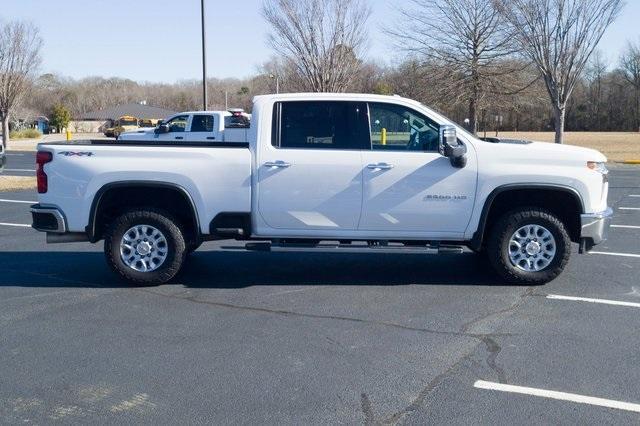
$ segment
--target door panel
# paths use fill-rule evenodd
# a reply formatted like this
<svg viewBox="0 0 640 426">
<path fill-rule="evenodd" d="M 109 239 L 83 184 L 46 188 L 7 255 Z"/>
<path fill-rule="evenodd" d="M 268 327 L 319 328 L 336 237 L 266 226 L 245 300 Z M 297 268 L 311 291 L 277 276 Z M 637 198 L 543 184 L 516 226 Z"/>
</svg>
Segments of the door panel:
<svg viewBox="0 0 640 426">
<path fill-rule="evenodd" d="M 280 150 L 259 165 L 259 213 L 271 228 L 306 230 L 356 229 L 360 214 L 362 199 L 362 181 L 361 154 L 356 151 L 322 151 Z"/>
<path fill-rule="evenodd" d="M 362 207 L 362 149 L 368 146 L 368 120 L 365 103 L 341 101 L 291 101 L 275 104 L 272 126 L 272 145 L 262 144 L 257 166 L 258 176 L 258 210 L 262 218 L 270 228 L 294 230 L 302 233 L 323 230 L 356 230 Z"/>
<path fill-rule="evenodd" d="M 192 116 L 190 130 L 185 135 L 185 139 L 192 142 L 213 142 L 218 141 L 218 132 L 215 130 L 219 127 L 218 119 L 215 115 L 209 114 L 196 114 Z"/>
<path fill-rule="evenodd" d="M 189 115 L 180 115 L 172 118 L 165 123 L 169 128 L 170 131 L 168 133 L 164 133 L 157 135 L 158 141 L 173 142 L 177 142 L 181 141 L 186 140 L 187 130 L 189 123 Z"/>
<path fill-rule="evenodd" d="M 369 103 L 371 150 L 363 153 L 364 167 L 363 171 L 364 195 L 362 216 L 358 230 L 367 231 L 388 231 L 395 235 L 411 237 L 417 233 L 428 233 L 442 237 L 448 235 L 454 238 L 465 231 L 473 210 L 477 175 L 474 152 L 468 152 L 469 160 L 467 166 L 461 169 L 453 167 L 448 159 L 438 154 L 439 125 L 424 115 L 405 106 L 383 103 Z"/>
<path fill-rule="evenodd" d="M 461 169 L 453 167 L 448 159 L 437 153 L 417 152 L 373 152 L 363 153 L 363 161 L 367 166 L 385 163 L 392 168 L 385 169 L 365 167 L 363 179 L 364 183 L 364 197 L 362 214 L 359 230 L 398 232 L 409 237 L 416 232 L 439 233 L 464 233 L 473 209 L 476 184 L 475 162 L 470 160 L 466 168 Z"/>
</svg>

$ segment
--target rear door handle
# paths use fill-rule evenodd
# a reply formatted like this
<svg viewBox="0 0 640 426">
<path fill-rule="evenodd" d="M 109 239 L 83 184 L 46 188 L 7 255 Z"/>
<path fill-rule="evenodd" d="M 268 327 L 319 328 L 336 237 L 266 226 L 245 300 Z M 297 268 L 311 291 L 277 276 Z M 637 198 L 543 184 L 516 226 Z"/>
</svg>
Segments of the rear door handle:
<svg viewBox="0 0 640 426">
<path fill-rule="evenodd" d="M 215 140 L 216 138 L 211 136 L 206 138 L 208 140 Z"/>
<path fill-rule="evenodd" d="M 185 139 L 181 136 L 176 136 L 175 139 L 178 140 L 182 140 Z"/>
<path fill-rule="evenodd" d="M 368 169 L 377 170 L 375 169 L 384 170 L 389 170 L 394 168 L 394 166 L 390 164 L 386 163 L 380 163 L 376 164 L 368 164 L 367 167 Z"/>
<path fill-rule="evenodd" d="M 291 166 L 291 164 L 283 161 L 276 161 L 274 162 L 265 162 L 264 165 L 265 167 L 278 168 L 287 168 Z"/>
</svg>

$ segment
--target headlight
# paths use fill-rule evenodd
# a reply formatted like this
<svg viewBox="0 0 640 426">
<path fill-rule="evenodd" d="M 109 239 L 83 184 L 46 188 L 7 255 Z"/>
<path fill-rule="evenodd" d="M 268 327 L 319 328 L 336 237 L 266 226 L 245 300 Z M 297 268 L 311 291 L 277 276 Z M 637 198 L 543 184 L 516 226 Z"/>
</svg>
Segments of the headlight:
<svg viewBox="0 0 640 426">
<path fill-rule="evenodd" d="M 602 180 L 603 184 L 607 183 L 608 181 L 608 174 L 609 172 L 604 162 L 594 162 L 590 161 L 586 164 L 589 169 L 599 173 L 602 175 Z"/>
<path fill-rule="evenodd" d="M 598 172 L 602 174 L 608 174 L 608 170 L 604 162 L 596 162 L 591 161 L 587 162 L 587 167 L 592 170 Z"/>
</svg>

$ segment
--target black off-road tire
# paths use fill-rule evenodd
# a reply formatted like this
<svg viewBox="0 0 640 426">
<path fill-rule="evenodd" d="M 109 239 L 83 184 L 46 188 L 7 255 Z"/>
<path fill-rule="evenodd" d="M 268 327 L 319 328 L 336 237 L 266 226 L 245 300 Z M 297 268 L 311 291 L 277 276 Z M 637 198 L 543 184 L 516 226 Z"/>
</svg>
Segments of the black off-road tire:
<svg viewBox="0 0 640 426">
<path fill-rule="evenodd" d="M 563 222 L 547 210 L 535 207 L 526 207 L 513 210 L 502 215 L 490 230 L 486 250 L 486 255 L 491 265 L 496 272 L 509 283 L 529 285 L 540 285 L 548 283 L 557 277 L 564 269 L 569 260 L 571 252 L 571 240 Z M 511 262 L 509 255 L 509 241 L 511 237 L 519 228 L 528 224 L 544 226 L 553 236 L 556 243 L 556 255 L 547 267 L 539 271 L 525 271 L 514 266 Z"/>
<path fill-rule="evenodd" d="M 179 272 L 185 259 L 186 253 L 186 246 L 184 236 L 178 222 L 166 211 L 155 209 L 134 209 L 126 212 L 119 216 L 109 225 L 105 234 L 104 252 L 109 266 L 121 277 L 133 285 L 159 285 L 168 282 Z M 120 255 L 120 243 L 123 236 L 130 228 L 139 224 L 146 224 L 155 227 L 164 235 L 167 242 L 167 257 L 160 267 L 150 272 L 143 272 L 137 271 L 125 264 Z"/>
</svg>

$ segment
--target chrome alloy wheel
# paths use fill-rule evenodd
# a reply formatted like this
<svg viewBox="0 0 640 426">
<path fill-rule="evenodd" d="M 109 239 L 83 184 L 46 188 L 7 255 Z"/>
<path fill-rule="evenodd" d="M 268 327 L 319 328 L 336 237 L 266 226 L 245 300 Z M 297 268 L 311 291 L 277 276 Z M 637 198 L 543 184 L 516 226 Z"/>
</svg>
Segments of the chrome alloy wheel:
<svg viewBox="0 0 640 426">
<path fill-rule="evenodd" d="M 136 225 L 125 232 L 120 243 L 120 255 L 123 262 L 132 269 L 139 272 L 150 272 L 155 270 L 161 266 L 167 258 L 168 248 L 167 240 L 161 231 L 154 227 L 149 225 Z"/>
<path fill-rule="evenodd" d="M 550 231 L 543 226 L 531 224 L 521 227 L 510 237 L 508 248 L 510 261 L 512 265 L 523 271 L 530 272 L 536 272 L 545 269 L 553 260 L 556 254 L 556 244 L 555 239 Z"/>
</svg>

